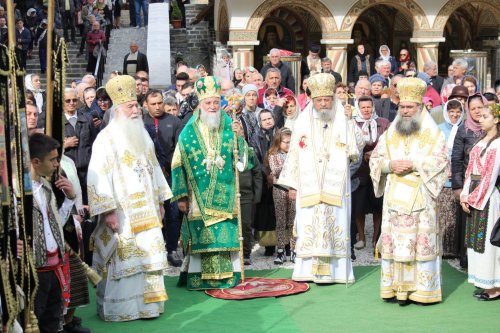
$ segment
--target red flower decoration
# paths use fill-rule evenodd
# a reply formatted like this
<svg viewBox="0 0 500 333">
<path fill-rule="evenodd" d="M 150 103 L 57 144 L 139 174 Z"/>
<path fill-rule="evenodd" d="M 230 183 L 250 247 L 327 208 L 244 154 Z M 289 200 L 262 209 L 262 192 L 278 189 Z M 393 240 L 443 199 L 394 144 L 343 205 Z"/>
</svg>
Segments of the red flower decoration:
<svg viewBox="0 0 500 333">
<path fill-rule="evenodd" d="M 302 150 L 303 149 L 307 147 L 307 142 L 306 144 L 307 139 L 305 135 L 301 137 L 299 141 L 299 146 Z"/>
</svg>

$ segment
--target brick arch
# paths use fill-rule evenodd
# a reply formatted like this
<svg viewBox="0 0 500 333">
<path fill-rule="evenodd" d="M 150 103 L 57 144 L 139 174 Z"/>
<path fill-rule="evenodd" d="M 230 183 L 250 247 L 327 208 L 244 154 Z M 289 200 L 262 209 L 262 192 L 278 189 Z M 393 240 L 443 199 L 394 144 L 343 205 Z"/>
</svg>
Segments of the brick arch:
<svg viewBox="0 0 500 333">
<path fill-rule="evenodd" d="M 368 9 L 377 5 L 387 5 L 396 8 L 406 14 L 407 16 L 412 18 L 414 24 L 413 27 L 414 30 L 428 30 L 430 27 L 426 14 L 422 8 L 414 0 L 358 0 L 349 10 L 342 22 L 341 27 L 341 31 L 347 31 L 352 32 L 355 23 L 361 14 Z"/>
<path fill-rule="evenodd" d="M 250 17 L 246 29 L 248 33 L 247 37 L 254 40 L 258 40 L 258 31 L 265 18 L 274 10 L 280 7 L 299 7 L 305 10 L 319 21 L 323 35 L 333 32 L 338 30 L 334 17 L 330 10 L 320 0 L 310 0 L 306 1 L 302 0 L 292 0 L 286 1 L 286 5 L 283 1 L 277 0 L 267 0 L 260 4 Z"/>
<path fill-rule="evenodd" d="M 497 20 L 497 27 L 500 27 L 500 5 L 494 5 L 492 0 L 451 0 L 445 3 L 438 13 L 434 22 L 433 30 L 438 30 L 444 32 L 444 29 L 449 18 L 453 13 L 456 10 L 462 6 L 467 4 L 474 3 L 482 5 L 493 11 L 494 15 Z"/>
</svg>

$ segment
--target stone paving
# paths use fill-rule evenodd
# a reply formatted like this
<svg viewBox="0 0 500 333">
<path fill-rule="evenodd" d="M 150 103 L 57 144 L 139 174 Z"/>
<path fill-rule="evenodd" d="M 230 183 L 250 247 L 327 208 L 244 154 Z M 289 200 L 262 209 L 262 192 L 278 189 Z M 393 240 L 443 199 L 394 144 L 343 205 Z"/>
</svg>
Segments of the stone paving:
<svg viewBox="0 0 500 333">
<path fill-rule="evenodd" d="M 143 28 L 138 29 L 133 27 L 124 27 L 122 22 L 122 25 L 120 29 L 113 29 L 111 32 L 111 36 L 108 50 L 107 59 L 104 76 L 103 77 L 103 86 L 106 83 L 111 72 L 117 70 L 121 72 L 123 69 L 123 60 L 125 55 L 130 52 L 129 46 L 132 41 L 134 41 L 138 44 L 140 52 L 146 54 L 147 52 L 147 30 Z"/>
</svg>

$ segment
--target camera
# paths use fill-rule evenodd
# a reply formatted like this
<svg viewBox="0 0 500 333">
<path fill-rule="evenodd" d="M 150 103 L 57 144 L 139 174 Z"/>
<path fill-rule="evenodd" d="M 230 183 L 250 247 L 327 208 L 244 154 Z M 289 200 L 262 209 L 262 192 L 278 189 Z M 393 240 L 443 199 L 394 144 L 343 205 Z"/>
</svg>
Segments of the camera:
<svg viewBox="0 0 500 333">
<path fill-rule="evenodd" d="M 199 100 L 195 92 L 191 92 L 186 98 L 180 105 L 180 114 L 181 118 L 191 111 L 193 111 L 197 108 L 199 104 Z"/>
</svg>

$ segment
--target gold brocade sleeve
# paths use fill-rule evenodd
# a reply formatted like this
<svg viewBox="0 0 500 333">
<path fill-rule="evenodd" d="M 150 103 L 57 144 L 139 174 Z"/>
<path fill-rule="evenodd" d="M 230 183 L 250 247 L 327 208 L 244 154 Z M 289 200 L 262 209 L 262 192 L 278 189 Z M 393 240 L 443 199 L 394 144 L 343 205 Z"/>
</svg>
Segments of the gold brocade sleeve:
<svg viewBox="0 0 500 333">
<path fill-rule="evenodd" d="M 161 168 L 157 160 L 156 155 L 154 151 L 154 146 L 149 148 L 148 155 L 148 159 L 153 161 L 153 177 L 154 181 L 155 195 L 160 204 L 169 199 L 173 197 L 172 192 L 168 184 Z"/>
<path fill-rule="evenodd" d="M 376 197 L 380 197 L 384 195 L 386 185 L 387 177 L 387 167 L 390 161 L 387 151 L 387 147 L 386 143 L 387 137 L 387 131 L 379 137 L 379 141 L 375 148 L 372 152 L 369 163 L 370 170 L 370 174 L 373 183 L 375 195 Z"/>
<path fill-rule="evenodd" d="M 87 177 L 87 182 L 88 196 L 90 215 L 93 216 L 99 215 L 117 208 L 117 204 L 114 197 L 112 184 L 113 182 L 113 178 L 114 166 L 113 155 L 110 151 L 109 144 L 102 141 L 105 139 L 105 135 L 100 135 L 95 139 L 93 146 L 91 159 L 89 165 Z"/>
<path fill-rule="evenodd" d="M 439 135 L 435 144 L 429 154 L 421 158 L 413 160 L 414 169 L 420 176 L 424 185 L 433 198 L 437 198 L 443 187 L 448 177 L 449 170 L 448 155 L 448 150 L 443 132 L 439 130 Z"/>
</svg>

